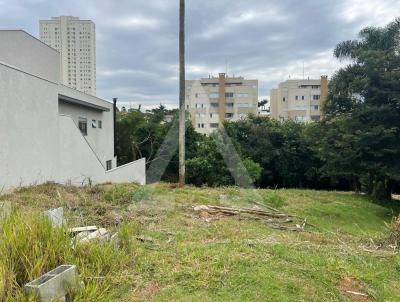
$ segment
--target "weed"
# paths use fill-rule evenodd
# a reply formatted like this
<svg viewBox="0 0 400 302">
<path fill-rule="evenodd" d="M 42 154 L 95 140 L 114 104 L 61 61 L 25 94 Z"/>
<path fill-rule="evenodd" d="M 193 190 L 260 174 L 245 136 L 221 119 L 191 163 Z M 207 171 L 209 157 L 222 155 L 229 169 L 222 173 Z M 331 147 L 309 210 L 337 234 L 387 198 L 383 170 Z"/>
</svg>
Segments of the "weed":
<svg viewBox="0 0 400 302">
<path fill-rule="evenodd" d="M 286 204 L 285 199 L 276 192 L 274 190 L 274 192 L 265 196 L 264 196 L 263 200 L 265 204 L 269 205 L 277 209 L 279 209 L 283 208 Z"/>
</svg>

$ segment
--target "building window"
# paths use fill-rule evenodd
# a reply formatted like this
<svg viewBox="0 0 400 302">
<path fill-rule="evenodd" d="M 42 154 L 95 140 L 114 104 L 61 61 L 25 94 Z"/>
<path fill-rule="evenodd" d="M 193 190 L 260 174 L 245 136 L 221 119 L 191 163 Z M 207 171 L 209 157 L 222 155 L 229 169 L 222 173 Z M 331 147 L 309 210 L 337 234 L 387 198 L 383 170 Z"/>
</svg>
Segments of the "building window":
<svg viewBox="0 0 400 302">
<path fill-rule="evenodd" d="M 81 132 L 84 136 L 87 136 L 87 119 L 85 118 L 79 118 L 78 127 Z"/>
<path fill-rule="evenodd" d="M 305 96 L 302 96 L 302 100 L 305 100 Z"/>
<path fill-rule="evenodd" d="M 234 114 L 232 113 L 225 113 L 225 118 L 233 118 L 234 116 Z"/>
<path fill-rule="evenodd" d="M 286 100 L 286 97 L 283 97 L 283 102 L 287 101 Z"/>
<path fill-rule="evenodd" d="M 249 94 L 247 93 L 238 93 L 237 92 L 236 97 L 241 98 L 248 98 L 249 96 Z"/>
<path fill-rule="evenodd" d="M 239 108 L 249 108 L 250 107 L 248 103 L 238 103 L 237 106 Z"/>
<path fill-rule="evenodd" d="M 315 122 L 319 122 L 320 120 L 320 116 L 311 116 L 311 120 Z"/>
<path fill-rule="evenodd" d="M 233 98 L 234 97 L 234 93 L 230 92 L 226 92 L 225 94 L 225 98 Z"/>
<path fill-rule="evenodd" d="M 106 163 L 106 170 L 108 171 L 112 169 L 112 161 L 110 160 L 109 159 Z"/>
<path fill-rule="evenodd" d="M 219 114 L 217 113 L 210 113 L 210 118 L 219 118 Z"/>
<path fill-rule="evenodd" d="M 319 106 L 318 105 L 314 105 L 313 107 L 312 105 L 312 110 L 317 111 L 319 110 Z"/>
<path fill-rule="evenodd" d="M 234 107 L 234 103 L 226 103 L 225 106 L 227 108 L 233 108 Z"/>
<path fill-rule="evenodd" d="M 199 123 L 198 126 L 198 128 L 205 128 L 205 124 L 203 123 Z"/>
<path fill-rule="evenodd" d="M 313 100 L 320 100 L 320 95 L 313 95 Z"/>
<path fill-rule="evenodd" d="M 214 129 L 219 127 L 219 124 L 217 123 L 211 123 L 210 126 L 210 128 Z"/>
<path fill-rule="evenodd" d="M 219 98 L 219 93 L 210 93 L 209 96 L 211 98 Z"/>
<path fill-rule="evenodd" d="M 295 121 L 303 122 L 306 121 L 306 117 L 304 116 L 295 116 Z"/>
<path fill-rule="evenodd" d="M 92 128 L 97 128 L 97 121 L 96 120 L 92 120 Z"/>
<path fill-rule="evenodd" d="M 211 108 L 218 108 L 219 107 L 219 103 L 211 103 Z"/>
<path fill-rule="evenodd" d="M 102 129 L 102 122 L 100 119 L 98 122 L 98 128 Z"/>
<path fill-rule="evenodd" d="M 299 96 L 295 96 L 295 99 L 296 101 L 299 100 Z"/>
</svg>

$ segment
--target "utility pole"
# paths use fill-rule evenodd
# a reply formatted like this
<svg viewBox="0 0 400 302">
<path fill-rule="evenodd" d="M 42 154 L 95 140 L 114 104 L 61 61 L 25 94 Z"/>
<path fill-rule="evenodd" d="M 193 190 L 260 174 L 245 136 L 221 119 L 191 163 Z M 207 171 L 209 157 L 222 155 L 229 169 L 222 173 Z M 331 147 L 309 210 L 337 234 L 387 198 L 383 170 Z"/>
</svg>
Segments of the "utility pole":
<svg viewBox="0 0 400 302">
<path fill-rule="evenodd" d="M 185 97 L 186 93 L 185 88 L 185 0 L 180 0 L 179 27 L 179 66 L 180 70 L 179 95 L 179 153 L 179 181 L 181 186 L 185 185 L 185 133 L 186 129 L 185 124 L 186 115 L 185 104 Z"/>
</svg>

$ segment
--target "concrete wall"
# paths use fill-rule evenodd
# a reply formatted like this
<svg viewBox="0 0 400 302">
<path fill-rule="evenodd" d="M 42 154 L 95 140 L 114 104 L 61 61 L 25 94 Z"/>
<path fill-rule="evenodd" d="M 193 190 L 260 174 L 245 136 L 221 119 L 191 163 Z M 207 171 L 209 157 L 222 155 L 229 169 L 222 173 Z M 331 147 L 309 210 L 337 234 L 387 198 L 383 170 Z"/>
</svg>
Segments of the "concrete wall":
<svg viewBox="0 0 400 302">
<path fill-rule="evenodd" d="M 146 183 L 146 161 L 143 157 L 142 159 L 136 161 L 119 167 L 106 172 L 106 181 L 114 183 L 124 183 L 128 180 L 132 182 L 136 182 L 142 185 Z"/>
<path fill-rule="evenodd" d="M 0 168 L 0 188 L 39 183 L 51 179 L 57 174 L 59 158 L 58 132 L 58 105 L 56 101 L 58 96 L 57 84 L 45 81 L 38 78 L 0 64 Z"/>
<path fill-rule="evenodd" d="M 134 182 L 141 184 L 145 184 L 145 160 L 143 159 L 133 162 L 127 165 L 116 168 L 105 172 L 105 168 L 100 160 L 89 146 L 87 142 L 75 124 L 71 117 L 67 116 L 60 116 L 59 122 L 60 134 L 60 166 L 61 172 L 57 179 L 57 182 L 71 184 L 75 185 L 86 184 L 90 181 L 94 183 L 100 183 L 111 182 L 115 183 Z M 78 163 L 72 165 L 70 163 Z"/>
<path fill-rule="evenodd" d="M 60 81 L 59 54 L 58 52 L 25 32 L 20 30 L 0 30 L 0 61 L 7 64 L 14 66 L 29 73 L 50 81 L 58 83 Z"/>
<path fill-rule="evenodd" d="M 76 128 L 78 128 L 79 118 L 86 118 L 88 127 L 87 130 L 88 135 L 85 138 L 101 160 L 105 167 L 108 160 L 112 160 L 113 164 L 112 167 L 116 167 L 116 164 L 114 156 L 114 141 L 112 112 L 105 112 L 78 105 L 65 102 L 59 100 L 59 114 L 62 115 L 70 116 Z M 97 124 L 97 128 L 92 128 L 92 120 L 96 120 Z M 102 128 L 98 128 L 98 121 L 102 121 Z"/>
</svg>

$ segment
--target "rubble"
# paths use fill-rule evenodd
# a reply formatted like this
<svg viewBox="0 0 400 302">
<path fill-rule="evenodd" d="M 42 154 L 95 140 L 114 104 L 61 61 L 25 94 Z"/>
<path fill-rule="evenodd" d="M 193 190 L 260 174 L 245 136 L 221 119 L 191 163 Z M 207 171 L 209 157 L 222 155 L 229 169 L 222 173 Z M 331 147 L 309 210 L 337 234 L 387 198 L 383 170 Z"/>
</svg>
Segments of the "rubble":
<svg viewBox="0 0 400 302">
<path fill-rule="evenodd" d="M 87 226 L 83 227 L 79 227 L 71 228 L 68 231 L 72 236 L 74 240 L 75 240 L 79 243 L 84 243 L 93 241 L 97 241 L 114 240 L 117 238 L 117 233 L 115 234 L 111 234 L 107 229 L 103 228 L 99 228 L 96 226 Z"/>
<path fill-rule="evenodd" d="M 60 208 L 48 210 L 44 212 L 45 217 L 49 220 L 53 227 L 61 227 L 65 224 L 64 217 L 64 211 L 62 207 L 60 207 Z"/>
</svg>

